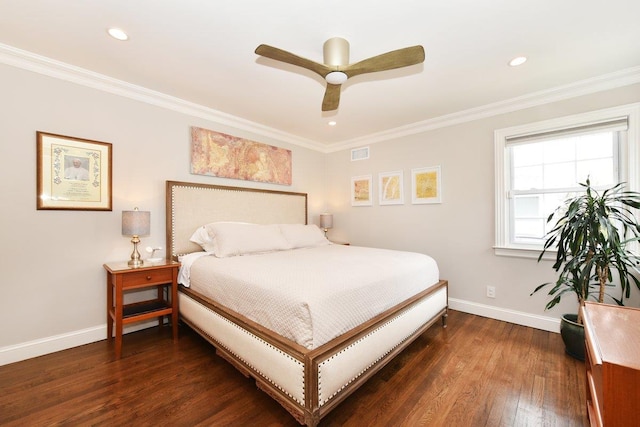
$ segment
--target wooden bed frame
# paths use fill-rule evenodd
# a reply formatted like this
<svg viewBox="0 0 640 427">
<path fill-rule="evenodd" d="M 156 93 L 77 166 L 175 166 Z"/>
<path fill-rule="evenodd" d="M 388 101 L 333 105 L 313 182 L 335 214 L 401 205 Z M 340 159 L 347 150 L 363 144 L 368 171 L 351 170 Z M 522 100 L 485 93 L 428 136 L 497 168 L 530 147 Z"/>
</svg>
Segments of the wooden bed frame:
<svg viewBox="0 0 640 427">
<path fill-rule="evenodd" d="M 179 294 L 180 319 L 214 345 L 218 354 L 247 376 L 255 379 L 257 386 L 277 401 L 302 424 L 316 426 L 321 419 L 440 318 L 446 328 L 448 296 L 448 282 L 441 280 L 427 289 L 346 333 L 315 349 L 310 350 L 187 288 L 181 287 Z M 184 254 L 202 249 L 188 240 L 197 227 L 215 221 L 237 221 L 267 224 L 272 223 L 307 223 L 307 194 L 299 193 L 166 181 L 167 257 L 175 259 Z"/>
</svg>

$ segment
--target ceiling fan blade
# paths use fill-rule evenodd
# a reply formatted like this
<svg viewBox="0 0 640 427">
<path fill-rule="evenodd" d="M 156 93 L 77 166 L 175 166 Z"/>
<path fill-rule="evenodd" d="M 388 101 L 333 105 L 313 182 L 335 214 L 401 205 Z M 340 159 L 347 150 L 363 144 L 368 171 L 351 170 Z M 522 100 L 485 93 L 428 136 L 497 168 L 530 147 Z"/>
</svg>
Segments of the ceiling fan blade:
<svg viewBox="0 0 640 427">
<path fill-rule="evenodd" d="M 361 74 L 389 70 L 417 64 L 422 63 L 425 58 L 424 48 L 419 45 L 392 51 L 363 60 L 345 67 L 340 67 L 340 71 L 346 73 L 348 77 L 352 77 Z"/>
<path fill-rule="evenodd" d="M 327 66 L 296 55 L 278 48 L 263 44 L 261 44 L 256 48 L 255 53 L 262 56 L 282 62 L 305 68 L 318 74 L 323 78 L 332 70 Z"/>
<path fill-rule="evenodd" d="M 328 82 L 322 104 L 322 111 L 332 111 L 337 109 L 339 104 L 341 89 L 341 85 L 332 84 Z"/>
</svg>

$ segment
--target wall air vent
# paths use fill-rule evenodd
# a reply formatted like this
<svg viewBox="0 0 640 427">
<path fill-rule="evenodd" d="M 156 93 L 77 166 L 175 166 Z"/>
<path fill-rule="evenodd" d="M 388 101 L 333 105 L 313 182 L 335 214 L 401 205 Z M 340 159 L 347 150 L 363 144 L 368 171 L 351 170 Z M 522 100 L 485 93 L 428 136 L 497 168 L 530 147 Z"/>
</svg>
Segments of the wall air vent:
<svg viewBox="0 0 640 427">
<path fill-rule="evenodd" d="M 363 148 L 352 149 L 351 152 L 351 161 L 353 161 L 369 159 L 369 147 L 361 147 Z"/>
</svg>

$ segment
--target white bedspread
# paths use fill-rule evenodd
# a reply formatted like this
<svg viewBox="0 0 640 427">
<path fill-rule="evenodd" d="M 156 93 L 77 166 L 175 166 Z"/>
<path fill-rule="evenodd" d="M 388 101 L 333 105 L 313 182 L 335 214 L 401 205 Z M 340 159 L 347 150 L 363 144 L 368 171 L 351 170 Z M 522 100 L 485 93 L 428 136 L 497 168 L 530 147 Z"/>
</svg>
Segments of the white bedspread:
<svg viewBox="0 0 640 427">
<path fill-rule="evenodd" d="M 220 258 L 199 253 L 183 256 L 180 277 L 181 283 L 305 347 L 311 349 L 319 346 L 425 289 L 439 280 L 439 272 L 436 263 L 431 257 L 418 253 L 339 245 L 329 245 L 318 247 L 275 252 L 265 254 Z"/>
</svg>

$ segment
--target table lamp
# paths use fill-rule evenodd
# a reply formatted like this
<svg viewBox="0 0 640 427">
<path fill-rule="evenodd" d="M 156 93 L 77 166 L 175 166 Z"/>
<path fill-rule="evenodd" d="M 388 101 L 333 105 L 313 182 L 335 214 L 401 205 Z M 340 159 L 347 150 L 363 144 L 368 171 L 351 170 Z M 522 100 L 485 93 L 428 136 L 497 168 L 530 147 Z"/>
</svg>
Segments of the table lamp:
<svg viewBox="0 0 640 427">
<path fill-rule="evenodd" d="M 132 211 L 122 211 L 122 235 L 132 237 L 133 249 L 128 265 L 132 267 L 139 267 L 143 265 L 143 261 L 141 258 L 137 248 L 138 243 L 140 243 L 140 236 L 148 236 L 150 232 L 150 211 L 139 211 L 137 207 Z"/>
<path fill-rule="evenodd" d="M 329 229 L 333 227 L 333 215 L 329 213 L 324 213 L 320 214 L 320 228 L 324 229 L 325 237 L 328 230 Z"/>
</svg>

